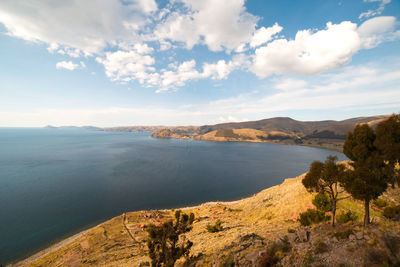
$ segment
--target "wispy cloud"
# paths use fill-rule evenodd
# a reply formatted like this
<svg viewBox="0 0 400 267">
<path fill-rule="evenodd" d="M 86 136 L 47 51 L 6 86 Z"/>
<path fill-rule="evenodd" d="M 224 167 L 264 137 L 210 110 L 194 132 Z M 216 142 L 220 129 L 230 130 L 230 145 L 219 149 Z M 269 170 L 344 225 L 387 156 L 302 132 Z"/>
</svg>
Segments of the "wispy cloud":
<svg viewBox="0 0 400 267">
<path fill-rule="evenodd" d="M 272 79 L 269 84 L 269 88 L 276 88 L 276 91 L 255 91 L 213 101 L 203 104 L 194 103 L 181 105 L 174 108 L 163 108 L 152 106 L 144 106 L 135 108 L 115 107 L 107 107 L 95 109 L 84 108 L 80 109 L 35 109 L 28 112 L 0 112 L 0 126 L 43 126 L 48 124 L 61 125 L 85 125 L 90 124 L 100 126 L 139 125 L 198 125 L 223 122 L 266 118 L 278 113 L 291 114 L 295 119 L 299 111 L 316 111 L 320 112 L 329 111 L 362 111 L 365 115 L 365 108 L 381 110 L 400 108 L 400 71 L 398 58 L 392 59 L 386 59 L 386 64 L 372 62 L 367 64 L 348 67 L 332 72 L 320 74 L 314 77 L 310 76 L 301 79 L 297 77 Z M 388 65 L 395 66 L 391 70 Z"/>
<path fill-rule="evenodd" d="M 74 63 L 71 61 L 62 61 L 57 63 L 56 64 L 56 68 L 59 69 L 64 69 L 72 71 L 78 68 L 79 66 L 79 65 Z"/>
<path fill-rule="evenodd" d="M 379 3 L 379 5 L 376 9 L 372 9 L 367 11 L 360 14 L 359 19 L 367 18 L 379 15 L 384 11 L 386 5 L 390 3 L 392 1 L 390 0 L 364 0 L 364 2 L 375 2 Z"/>
</svg>

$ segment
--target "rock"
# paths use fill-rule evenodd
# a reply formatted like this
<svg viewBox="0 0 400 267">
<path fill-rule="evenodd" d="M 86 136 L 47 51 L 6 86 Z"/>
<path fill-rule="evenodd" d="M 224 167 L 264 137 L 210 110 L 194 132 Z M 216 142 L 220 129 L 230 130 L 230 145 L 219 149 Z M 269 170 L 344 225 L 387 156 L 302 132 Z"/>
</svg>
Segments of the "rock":
<svg viewBox="0 0 400 267">
<path fill-rule="evenodd" d="M 352 234 L 349 236 L 349 240 L 351 241 L 355 241 L 356 240 L 356 236 Z"/>
<path fill-rule="evenodd" d="M 300 242 L 308 242 L 310 238 L 310 231 L 306 229 L 301 229 L 297 232 L 297 236 Z"/>
<path fill-rule="evenodd" d="M 357 240 L 360 240 L 364 238 L 363 232 L 356 232 L 356 234 L 355 235 Z"/>
<path fill-rule="evenodd" d="M 294 243 L 298 241 L 298 236 L 294 233 L 288 235 L 288 239 L 290 243 Z"/>
</svg>

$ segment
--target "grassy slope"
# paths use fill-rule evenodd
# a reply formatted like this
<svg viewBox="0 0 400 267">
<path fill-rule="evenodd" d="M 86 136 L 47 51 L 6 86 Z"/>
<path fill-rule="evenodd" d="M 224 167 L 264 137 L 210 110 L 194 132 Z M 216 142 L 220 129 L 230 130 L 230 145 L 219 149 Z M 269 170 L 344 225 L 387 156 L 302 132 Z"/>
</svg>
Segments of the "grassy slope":
<svg viewBox="0 0 400 267">
<path fill-rule="evenodd" d="M 249 253 L 262 247 L 265 240 L 274 240 L 277 236 L 287 233 L 287 228 L 295 228 L 299 225 L 294 219 L 303 211 L 312 207 L 311 201 L 312 195 L 305 190 L 300 182 L 304 174 L 298 177 L 285 180 L 282 184 L 266 189 L 251 197 L 237 201 L 225 203 L 219 202 L 206 203 L 195 207 L 184 208 L 185 212 L 193 212 L 200 221 L 195 223 L 192 231 L 187 234 L 187 238 L 194 243 L 190 255 L 198 255 L 202 265 L 207 265 L 224 255 L 243 250 Z M 15 265 L 16 266 L 59 266 L 63 265 L 76 266 L 104 265 L 109 266 L 138 266 L 142 263 L 148 261 L 146 242 L 147 233 L 141 229 L 141 224 L 158 223 L 172 218 L 173 211 L 146 211 L 130 212 L 114 218 L 84 232 L 69 240 Z M 362 203 L 351 200 L 340 202 L 339 209 L 344 210 L 350 209 L 358 212 L 362 212 Z M 224 230 L 214 234 L 206 232 L 206 225 L 214 223 L 217 218 L 223 221 Z M 391 201 L 399 201 L 398 190 L 384 196 Z M 372 214 L 378 221 L 381 216 L 381 211 L 373 209 Z M 251 242 L 244 247 L 245 242 Z"/>
</svg>

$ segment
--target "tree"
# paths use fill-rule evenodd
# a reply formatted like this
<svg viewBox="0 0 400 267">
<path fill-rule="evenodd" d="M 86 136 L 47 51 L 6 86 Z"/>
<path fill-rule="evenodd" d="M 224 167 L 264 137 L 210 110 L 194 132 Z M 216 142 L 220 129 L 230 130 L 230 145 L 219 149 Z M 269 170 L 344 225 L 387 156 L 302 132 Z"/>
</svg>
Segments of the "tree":
<svg viewBox="0 0 400 267">
<path fill-rule="evenodd" d="M 150 224 L 147 231 L 149 234 L 149 239 L 147 243 L 149 250 L 149 255 L 152 261 L 152 266 L 155 267 L 163 266 L 168 267 L 173 267 L 176 261 L 183 256 L 188 256 L 193 243 L 189 240 L 183 238 L 179 238 L 181 234 L 188 232 L 192 229 L 192 224 L 194 220 L 194 215 L 192 212 L 189 217 L 187 214 L 183 214 L 178 210 L 175 214 L 176 224 L 171 220 L 159 226 L 155 226 L 154 224 Z"/>
<path fill-rule="evenodd" d="M 353 132 L 349 132 L 344 143 L 343 152 L 352 162 L 350 164 L 352 168 L 346 170 L 346 175 L 343 183 L 346 190 L 348 192 L 356 199 L 364 201 L 364 207 L 365 211 L 364 220 L 364 226 L 370 223 L 369 208 L 370 201 L 377 198 L 386 190 L 388 183 L 388 176 L 386 170 L 386 166 L 379 150 L 375 145 L 376 135 L 373 129 L 368 124 L 364 124 L 360 125 L 356 125 Z"/>
<path fill-rule="evenodd" d="M 345 166 L 341 164 L 336 164 L 337 158 L 336 156 L 328 156 L 324 164 L 323 162 L 315 161 L 311 164 L 309 171 L 303 179 L 302 182 L 305 187 L 308 191 L 314 192 L 327 193 L 329 197 L 331 204 L 331 225 L 334 226 L 335 224 L 335 216 L 336 212 L 337 202 L 348 197 L 340 197 L 339 199 L 339 195 L 345 191 L 340 188 L 340 185 L 343 180 L 345 176 Z M 316 202 L 319 199 L 315 199 Z"/>
<path fill-rule="evenodd" d="M 390 178 L 389 183 L 393 186 L 400 184 L 400 168 L 399 164 L 400 160 L 400 114 L 394 114 L 388 119 L 383 121 L 377 125 L 376 132 L 376 138 L 374 143 L 379 150 L 383 158 L 387 164 L 387 168 L 386 169 Z"/>
</svg>

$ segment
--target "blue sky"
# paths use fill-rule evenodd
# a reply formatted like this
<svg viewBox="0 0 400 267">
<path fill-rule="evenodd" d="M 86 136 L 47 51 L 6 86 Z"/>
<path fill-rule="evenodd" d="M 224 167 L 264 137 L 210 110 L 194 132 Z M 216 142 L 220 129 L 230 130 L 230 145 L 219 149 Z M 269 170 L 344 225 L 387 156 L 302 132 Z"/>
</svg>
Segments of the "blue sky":
<svg viewBox="0 0 400 267">
<path fill-rule="evenodd" d="M 254 120 L 279 116 L 287 116 L 300 120 L 346 119 L 350 117 L 387 114 L 400 111 L 400 2 L 392 0 L 306 0 L 302 1 L 280 0 L 265 1 L 251 0 L 169 0 L 103 0 L 83 1 L 1 0 L 0 5 L 0 126 L 88 125 L 105 126 L 138 125 L 198 125 L 234 121 Z"/>
</svg>

